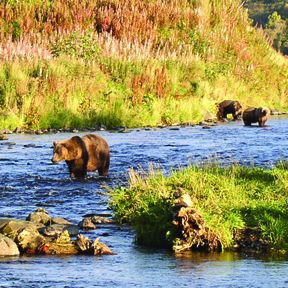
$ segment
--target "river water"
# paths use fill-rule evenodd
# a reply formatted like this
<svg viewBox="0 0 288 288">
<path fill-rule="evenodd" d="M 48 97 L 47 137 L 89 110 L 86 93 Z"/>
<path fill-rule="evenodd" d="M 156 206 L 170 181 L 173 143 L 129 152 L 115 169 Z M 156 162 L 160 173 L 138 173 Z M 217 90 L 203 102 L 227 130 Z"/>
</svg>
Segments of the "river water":
<svg viewBox="0 0 288 288">
<path fill-rule="evenodd" d="M 152 163 L 160 167 L 167 173 L 173 168 L 185 167 L 190 163 L 198 163 L 215 160 L 225 164 L 236 162 L 246 165 L 258 165 L 270 167 L 282 159 L 288 160 L 288 119 L 279 117 L 269 120 L 267 128 L 244 127 L 241 122 L 232 122 L 207 129 L 197 126 L 178 127 L 157 129 L 134 129 L 126 133 L 103 131 L 94 132 L 107 139 L 111 149 L 111 157 L 110 174 L 108 179 L 100 179 L 96 173 L 91 173 L 84 181 L 70 180 L 65 162 L 55 165 L 51 163 L 53 141 L 69 138 L 75 135 L 71 133 L 46 134 L 42 135 L 14 134 L 9 135 L 9 140 L 0 142 L 0 217 L 13 217 L 23 219 L 31 212 L 40 207 L 44 207 L 52 217 L 64 217 L 76 224 L 87 214 L 110 214 L 106 187 L 114 187 L 127 184 L 127 175 L 129 168 L 146 169 Z M 133 231 L 128 227 L 119 227 L 115 225 L 101 225 L 95 230 L 83 233 L 91 239 L 98 237 L 114 251 L 116 255 L 99 257 L 85 256 L 42 256 L 7 258 L 0 258 L 0 287 L 155 287 L 272 287 L 288 287 L 288 258 L 277 258 L 266 255 L 256 256 L 228 252 L 211 254 L 191 253 L 176 255 L 168 251 L 146 249 L 135 244 Z M 77 135 L 87 134 L 82 132 Z"/>
</svg>

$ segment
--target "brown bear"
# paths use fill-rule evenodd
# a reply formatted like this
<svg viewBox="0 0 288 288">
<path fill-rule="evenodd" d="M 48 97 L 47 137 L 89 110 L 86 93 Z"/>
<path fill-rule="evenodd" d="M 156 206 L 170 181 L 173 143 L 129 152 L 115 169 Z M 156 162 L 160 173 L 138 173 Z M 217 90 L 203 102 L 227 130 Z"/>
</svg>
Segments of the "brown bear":
<svg viewBox="0 0 288 288">
<path fill-rule="evenodd" d="M 255 107 L 252 107 L 245 109 L 242 115 L 242 118 L 245 126 L 250 126 L 252 122 L 253 123 L 257 123 L 257 121 L 260 127 L 266 126 L 265 125 L 265 124 L 270 114 L 270 110 L 268 108 L 264 107 L 254 108 Z"/>
<path fill-rule="evenodd" d="M 71 177 L 82 178 L 86 176 L 88 171 L 93 171 L 98 170 L 99 176 L 107 176 L 109 168 L 110 162 L 110 153 L 109 146 L 105 139 L 97 135 L 90 134 L 82 137 L 75 136 L 70 139 L 59 141 L 52 142 L 54 146 L 52 162 L 55 163 L 65 160 L 68 166 L 69 171 Z"/>
<path fill-rule="evenodd" d="M 242 111 L 242 107 L 239 101 L 229 100 L 225 100 L 221 102 L 217 104 L 216 103 L 217 110 L 217 114 L 216 114 L 218 122 L 219 121 L 221 121 L 225 119 L 227 120 L 227 116 L 228 114 L 232 114 L 233 118 L 233 120 L 237 120 L 241 115 Z"/>
</svg>

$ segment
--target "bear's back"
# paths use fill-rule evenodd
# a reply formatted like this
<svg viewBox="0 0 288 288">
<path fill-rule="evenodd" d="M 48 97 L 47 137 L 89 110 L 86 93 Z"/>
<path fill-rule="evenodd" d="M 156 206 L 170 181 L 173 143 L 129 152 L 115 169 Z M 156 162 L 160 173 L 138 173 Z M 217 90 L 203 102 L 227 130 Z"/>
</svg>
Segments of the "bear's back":
<svg viewBox="0 0 288 288">
<path fill-rule="evenodd" d="M 93 134 L 89 134 L 82 137 L 82 138 L 85 144 L 89 157 L 87 166 L 87 170 L 89 171 L 93 171 L 102 167 L 102 166 L 107 167 L 109 167 L 110 159 L 110 151 L 109 146 L 106 140 L 100 136 Z"/>
</svg>

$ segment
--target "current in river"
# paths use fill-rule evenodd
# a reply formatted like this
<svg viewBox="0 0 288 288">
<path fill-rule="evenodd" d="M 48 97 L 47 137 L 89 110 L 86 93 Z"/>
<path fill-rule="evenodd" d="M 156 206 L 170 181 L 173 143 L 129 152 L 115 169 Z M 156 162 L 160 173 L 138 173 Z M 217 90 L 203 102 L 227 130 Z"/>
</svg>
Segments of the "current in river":
<svg viewBox="0 0 288 288">
<path fill-rule="evenodd" d="M 217 161 L 223 165 L 228 165 L 235 162 L 245 165 L 255 165 L 270 168 L 280 160 L 288 160 L 288 118 L 274 117 L 267 122 L 267 127 L 261 128 L 256 126 L 244 127 L 241 121 L 231 122 L 205 129 L 200 126 L 132 129 L 125 133 L 109 131 L 97 131 L 93 132 L 105 138 L 110 145 L 111 153 L 110 173 L 107 179 L 99 178 L 97 173 L 90 173 L 86 180 L 71 180 L 65 162 L 53 166 L 51 161 L 53 150 L 53 141 L 67 139 L 77 135 L 72 133 L 61 133 L 37 135 L 25 134 L 10 134 L 9 140 L 0 142 L 0 217 L 10 217 L 25 219 L 27 215 L 40 207 L 45 208 L 52 217 L 64 217 L 77 225 L 86 214 L 114 214 L 109 208 L 109 197 L 106 187 L 126 186 L 128 179 L 128 172 L 130 168 L 147 170 L 151 163 L 168 174 L 173 169 L 178 169 L 193 163 L 202 163 L 208 161 Z M 100 225 L 96 230 L 80 232 L 92 239 L 98 237 L 114 251 L 115 255 L 97 257 L 87 256 L 22 256 L 14 258 L 0 258 L 0 287 L 72 287 L 237 287 L 288 287 L 288 258 L 277 258 L 266 255 L 250 255 L 235 253 L 187 253 L 176 255 L 169 251 L 148 249 L 135 244 L 133 231 L 130 227 L 114 225 Z M 81 136 L 88 133 L 76 133 Z"/>
</svg>

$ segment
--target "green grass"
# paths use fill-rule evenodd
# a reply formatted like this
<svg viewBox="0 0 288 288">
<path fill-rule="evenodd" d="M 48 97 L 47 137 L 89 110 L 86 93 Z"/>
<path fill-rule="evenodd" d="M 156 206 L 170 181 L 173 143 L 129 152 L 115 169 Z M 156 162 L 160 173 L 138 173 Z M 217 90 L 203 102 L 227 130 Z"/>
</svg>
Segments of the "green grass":
<svg viewBox="0 0 288 288">
<path fill-rule="evenodd" d="M 154 169 L 141 176 L 133 170 L 130 174 L 130 182 L 128 187 L 121 187 L 111 192 L 111 206 L 115 213 L 115 217 L 121 222 L 127 222 L 135 228 L 138 243 L 150 246 L 165 247 L 171 247 L 176 238 L 172 225 L 174 200 L 178 193 L 188 193 L 191 197 L 194 206 L 202 215 L 208 226 L 219 237 L 224 248 L 229 249 L 235 245 L 234 232 L 239 229 L 250 228 L 258 228 L 261 232 L 261 238 L 268 242 L 269 247 L 281 250 L 288 250 L 288 209 L 287 203 L 288 189 L 288 172 L 286 163 L 282 163 L 271 169 L 255 167 L 246 167 L 235 165 L 223 168 L 216 164 L 208 164 L 201 167 L 193 165 L 178 171 L 172 171 L 169 176 L 164 176 L 162 172 Z"/>
<path fill-rule="evenodd" d="M 99 0 L 85 1 L 76 0 L 70 1 L 56 0 L 52 1 L 32 0 L 0 1 L 0 48 L 1 53 L 0 68 L 0 129 L 5 128 L 14 129 L 18 127 L 37 129 L 46 128 L 77 128 L 102 125 L 112 128 L 116 126 L 138 127 L 140 126 L 182 123 L 198 123 L 208 111 L 215 116 L 215 103 L 227 99 L 235 99 L 240 101 L 244 107 L 261 105 L 280 110 L 288 110 L 288 78 L 287 59 L 270 48 L 262 31 L 253 28 L 246 12 L 239 1 L 234 0 L 208 1 L 156 1 L 133 1 L 133 10 L 130 2 L 123 0 L 103 1 Z"/>
</svg>

